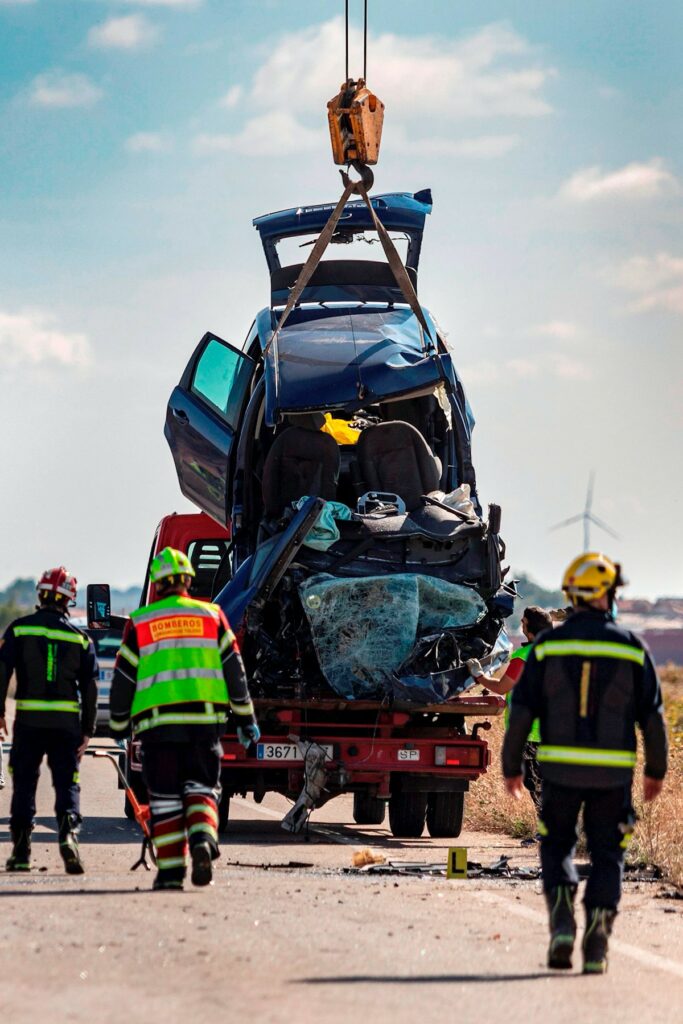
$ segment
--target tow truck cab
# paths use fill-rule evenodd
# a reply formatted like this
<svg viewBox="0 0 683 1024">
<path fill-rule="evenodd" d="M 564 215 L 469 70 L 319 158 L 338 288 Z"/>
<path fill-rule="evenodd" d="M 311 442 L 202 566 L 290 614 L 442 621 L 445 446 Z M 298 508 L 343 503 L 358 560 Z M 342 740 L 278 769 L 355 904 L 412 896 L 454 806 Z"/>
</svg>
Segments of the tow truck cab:
<svg viewBox="0 0 683 1024">
<path fill-rule="evenodd" d="M 221 832 L 227 828 L 231 796 L 251 794 L 259 803 L 270 790 L 294 799 L 304 786 L 303 760 L 293 737 L 313 739 L 326 750 L 327 783 L 320 803 L 344 792 L 353 792 L 355 821 L 359 824 L 382 824 L 388 802 L 391 832 L 398 837 L 418 837 L 426 824 L 431 836 L 458 837 L 462 826 L 465 791 L 490 765 L 490 750 L 478 731 L 491 727 L 487 719 L 503 712 L 504 700 L 492 695 L 464 695 L 446 704 L 386 706 L 377 701 L 348 701 L 332 696 L 328 699 L 306 700 L 256 699 L 255 707 L 263 737 L 247 751 L 238 743 L 232 721 L 223 739 L 220 812 Z M 221 589 L 228 569 L 230 532 L 203 513 L 169 515 L 160 521 L 151 549 L 150 560 L 167 545 L 185 551 L 197 571 L 192 594 L 208 601 Z M 128 765 L 136 791 L 141 787 L 139 751 L 133 742 Z M 148 570 L 142 596 L 144 604 L 156 598 Z M 481 719 L 470 728 L 471 719 Z"/>
</svg>

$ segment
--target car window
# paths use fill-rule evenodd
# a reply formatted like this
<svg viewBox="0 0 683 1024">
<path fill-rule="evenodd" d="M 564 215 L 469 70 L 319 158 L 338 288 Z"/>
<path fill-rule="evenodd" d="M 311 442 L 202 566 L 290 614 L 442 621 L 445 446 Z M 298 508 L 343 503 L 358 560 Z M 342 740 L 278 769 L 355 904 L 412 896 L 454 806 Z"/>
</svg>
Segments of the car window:
<svg viewBox="0 0 683 1024">
<path fill-rule="evenodd" d="M 208 342 L 197 362 L 194 373 L 191 390 L 205 401 L 225 419 L 231 427 L 236 428 L 244 397 L 253 369 L 253 362 L 242 353 L 213 337 Z"/>
</svg>

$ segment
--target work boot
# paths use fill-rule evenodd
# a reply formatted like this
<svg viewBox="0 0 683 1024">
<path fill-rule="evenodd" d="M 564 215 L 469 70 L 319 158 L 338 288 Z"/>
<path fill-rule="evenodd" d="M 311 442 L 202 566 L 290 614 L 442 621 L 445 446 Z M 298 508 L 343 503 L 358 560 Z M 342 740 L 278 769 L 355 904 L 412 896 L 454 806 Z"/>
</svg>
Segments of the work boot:
<svg viewBox="0 0 683 1024">
<path fill-rule="evenodd" d="M 12 853 L 6 862 L 6 870 L 9 872 L 30 872 L 31 843 L 31 829 L 12 831 L 13 847 Z"/>
<path fill-rule="evenodd" d="M 198 886 L 206 886 L 212 883 L 212 851 L 210 843 L 206 841 L 195 843 L 191 850 L 192 868 L 191 880 L 193 885 Z"/>
<path fill-rule="evenodd" d="M 59 836 L 59 851 L 65 866 L 66 873 L 70 875 L 81 875 L 86 872 L 80 856 L 77 835 L 80 824 L 80 817 L 75 814 L 67 814 L 60 823 Z"/>
<path fill-rule="evenodd" d="M 583 941 L 583 974 L 605 974 L 608 966 L 608 945 L 615 917 L 616 911 L 603 908 L 586 908 L 587 921 Z"/>
<path fill-rule="evenodd" d="M 551 937 L 548 952 L 547 964 L 549 968 L 561 970 L 572 969 L 572 956 L 576 934 L 576 922 L 574 914 L 574 906 L 575 888 L 566 885 L 556 887 L 545 894 L 549 912 L 550 933 Z"/>
<path fill-rule="evenodd" d="M 183 891 L 183 880 L 180 878 L 166 876 L 163 872 L 159 871 L 153 883 L 153 891 Z"/>
</svg>

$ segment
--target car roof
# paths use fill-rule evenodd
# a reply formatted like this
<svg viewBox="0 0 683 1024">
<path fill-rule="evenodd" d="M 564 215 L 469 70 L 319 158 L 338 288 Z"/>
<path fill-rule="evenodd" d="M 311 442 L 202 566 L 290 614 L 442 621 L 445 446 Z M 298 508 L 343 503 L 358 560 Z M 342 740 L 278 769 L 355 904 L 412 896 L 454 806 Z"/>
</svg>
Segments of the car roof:
<svg viewBox="0 0 683 1024">
<path fill-rule="evenodd" d="M 445 378 L 432 340 L 426 337 L 412 311 L 406 306 L 356 304 L 301 307 L 294 310 L 283 329 L 271 343 L 274 320 L 270 310 L 264 310 L 257 320 L 265 360 L 266 420 L 272 426 L 283 413 L 310 409 L 361 408 L 385 400 L 434 387 Z M 424 311 L 433 339 L 437 337 L 436 328 L 428 312 Z"/>
</svg>

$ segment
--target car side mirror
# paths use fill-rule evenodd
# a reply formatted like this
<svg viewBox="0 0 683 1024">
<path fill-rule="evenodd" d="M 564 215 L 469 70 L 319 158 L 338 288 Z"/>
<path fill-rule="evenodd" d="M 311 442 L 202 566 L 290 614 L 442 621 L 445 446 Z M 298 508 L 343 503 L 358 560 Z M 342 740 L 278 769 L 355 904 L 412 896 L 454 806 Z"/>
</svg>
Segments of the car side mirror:
<svg viewBox="0 0 683 1024">
<path fill-rule="evenodd" d="M 86 602 L 88 627 L 107 629 L 111 627 L 111 607 L 110 586 L 106 584 L 89 584 L 86 589 Z"/>
</svg>

